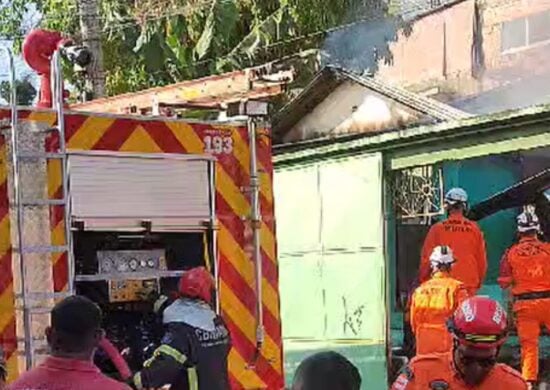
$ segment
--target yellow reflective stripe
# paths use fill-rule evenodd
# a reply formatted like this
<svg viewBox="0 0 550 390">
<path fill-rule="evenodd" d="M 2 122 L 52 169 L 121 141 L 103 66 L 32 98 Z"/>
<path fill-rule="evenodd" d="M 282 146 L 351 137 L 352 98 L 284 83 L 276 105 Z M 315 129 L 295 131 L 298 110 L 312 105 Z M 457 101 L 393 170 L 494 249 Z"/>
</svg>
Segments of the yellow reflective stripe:
<svg viewBox="0 0 550 390">
<path fill-rule="evenodd" d="M 156 356 L 157 356 L 156 354 L 154 355 L 149 359 L 144 362 L 143 366 L 146 368 L 147 368 L 153 363 Z"/>
<path fill-rule="evenodd" d="M 160 345 L 155 352 L 155 356 L 162 354 L 168 355 L 178 362 L 178 363 L 183 364 L 185 363 L 187 359 L 186 355 L 183 354 L 176 349 L 168 345 Z"/>
<path fill-rule="evenodd" d="M 135 385 L 138 390 L 144 389 L 143 388 L 142 380 L 141 376 L 141 373 L 137 373 L 133 378 L 134 385 Z"/>
<path fill-rule="evenodd" d="M 198 378 L 197 371 L 195 367 L 189 367 L 187 371 L 188 375 L 189 389 L 192 390 L 199 390 L 198 383 Z"/>
<path fill-rule="evenodd" d="M 468 341 L 477 342 L 493 342 L 498 340 L 499 336 L 497 335 L 484 335 L 466 334 L 464 338 Z"/>
</svg>

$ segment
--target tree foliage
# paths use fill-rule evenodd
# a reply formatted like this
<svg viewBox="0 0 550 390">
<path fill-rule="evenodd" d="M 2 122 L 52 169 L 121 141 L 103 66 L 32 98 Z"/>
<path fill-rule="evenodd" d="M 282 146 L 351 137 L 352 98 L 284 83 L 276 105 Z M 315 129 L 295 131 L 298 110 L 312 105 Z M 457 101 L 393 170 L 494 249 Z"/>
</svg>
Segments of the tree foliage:
<svg viewBox="0 0 550 390">
<path fill-rule="evenodd" d="M 16 80 L 16 84 L 17 104 L 22 105 L 30 106 L 33 102 L 37 94 L 37 92 L 32 83 L 30 82 L 29 77 L 27 77 L 21 80 Z M 2 81 L 0 84 L 0 96 L 8 102 L 10 102 L 11 86 L 9 81 Z"/>
<path fill-rule="evenodd" d="M 144 0 L 137 1 L 122 0 L 101 0 L 101 22 L 103 29 L 102 45 L 104 52 L 104 65 L 107 77 L 107 92 L 111 95 L 203 76 L 209 74 L 242 68 L 277 59 L 298 52 L 319 47 L 324 37 L 324 30 L 355 20 L 382 15 L 385 11 L 384 0 Z M 78 0 L 9 0 L 11 5 L 0 12 L 0 36 L 15 39 L 16 50 L 29 27 L 21 21 L 33 6 L 41 16 L 38 26 L 63 32 L 78 39 Z M 78 86 L 77 80 L 68 73 L 69 81 Z"/>
</svg>

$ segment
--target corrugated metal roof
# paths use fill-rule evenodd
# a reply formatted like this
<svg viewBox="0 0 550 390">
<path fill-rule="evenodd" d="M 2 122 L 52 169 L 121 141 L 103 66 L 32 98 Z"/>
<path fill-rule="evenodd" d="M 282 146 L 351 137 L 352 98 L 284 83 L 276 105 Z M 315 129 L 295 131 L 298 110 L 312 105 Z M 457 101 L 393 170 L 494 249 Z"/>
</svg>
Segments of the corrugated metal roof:
<svg viewBox="0 0 550 390">
<path fill-rule="evenodd" d="M 392 0 L 392 6 L 403 19 L 408 20 L 418 18 L 430 13 L 448 7 L 464 0 Z"/>
<path fill-rule="evenodd" d="M 438 101 L 409 91 L 403 88 L 391 85 L 375 77 L 366 76 L 360 76 L 352 72 L 342 69 L 335 70 L 344 75 L 349 79 L 354 81 L 393 100 L 413 109 L 423 113 L 441 121 L 454 120 L 467 118 L 473 116 L 465 112 Z"/>
<path fill-rule="evenodd" d="M 150 88 L 145 90 L 92 100 L 88 102 L 71 105 L 71 109 L 79 111 L 119 113 L 124 112 L 130 107 L 135 107 L 137 113 L 141 109 L 152 107 L 156 102 L 169 104 L 190 103 L 200 103 L 213 106 L 223 103 L 229 103 L 246 99 L 269 99 L 284 92 L 287 84 L 293 81 L 294 73 L 293 69 L 283 70 L 275 70 L 272 62 L 252 68 L 185 81 L 161 87 Z"/>
<path fill-rule="evenodd" d="M 296 143 L 274 145 L 274 163 L 281 165 L 292 164 L 303 161 L 313 160 L 331 155 L 350 155 L 370 150 L 375 151 L 396 149 L 408 144 L 421 144 L 436 140 L 441 140 L 447 137 L 455 138 L 467 135 L 475 135 L 479 136 L 484 133 L 513 131 L 524 136 L 510 139 L 515 144 L 519 144 L 526 135 L 525 126 L 529 125 L 547 140 L 544 132 L 546 127 L 539 124 L 550 123 L 550 104 L 546 104 L 510 111 L 429 125 L 418 126 L 396 131 L 386 131 L 375 133 L 369 133 L 357 134 L 303 141 Z"/>
<path fill-rule="evenodd" d="M 467 113 L 430 98 L 422 96 L 399 87 L 391 85 L 372 76 L 363 76 L 336 66 L 327 66 L 319 72 L 297 97 L 281 109 L 272 119 L 273 132 L 276 137 L 282 137 L 300 120 L 310 112 L 341 84 L 345 81 L 351 81 L 361 85 L 389 99 L 431 118 L 435 122 L 463 119 L 472 116 Z"/>
</svg>

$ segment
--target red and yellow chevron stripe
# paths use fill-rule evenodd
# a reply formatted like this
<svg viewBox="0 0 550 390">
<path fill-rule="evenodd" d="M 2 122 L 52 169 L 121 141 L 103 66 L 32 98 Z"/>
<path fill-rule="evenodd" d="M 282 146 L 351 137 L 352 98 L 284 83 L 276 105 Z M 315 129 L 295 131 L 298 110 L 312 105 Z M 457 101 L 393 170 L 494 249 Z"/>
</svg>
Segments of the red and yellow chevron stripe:
<svg viewBox="0 0 550 390">
<path fill-rule="evenodd" d="M 2 347 L 7 364 L 8 372 L 8 382 L 16 377 L 18 373 L 16 326 L 14 291 L 14 283 L 12 269 L 12 251 L 10 225 L 8 189 L 8 161 L 9 157 L 4 136 L 0 136 L 0 346 Z"/>
<path fill-rule="evenodd" d="M 220 291 L 222 312 L 232 335 L 233 348 L 231 352 L 229 366 L 232 389 L 279 389 L 283 388 L 281 334 L 273 209 L 271 146 L 267 130 L 263 132 L 258 147 L 261 175 L 261 210 L 263 221 L 261 230 L 263 275 L 263 302 L 266 333 L 265 342 L 259 357 L 255 362 L 255 295 L 254 264 L 246 250 L 250 240 L 249 225 L 242 219 L 250 214 L 250 201 L 241 189 L 249 184 L 249 139 L 246 127 L 193 124 L 177 121 L 164 121 L 76 114 L 66 115 L 66 133 L 68 150 L 102 150 L 150 153 L 205 154 L 205 137 L 223 137 L 228 153 L 217 154 L 216 168 L 216 211 L 219 222 L 218 249 L 220 269 Z M 63 291 L 67 284 L 67 263 L 64 255 L 60 254 L 53 259 L 54 290 Z M 59 246 L 64 243 L 63 209 L 57 206 L 51 208 L 52 243 Z M 48 193 L 51 198 L 61 198 L 61 173 L 59 162 L 53 160 L 48 163 L 49 183 Z M 55 150 L 58 141 L 52 137 L 47 141 L 47 150 Z M 50 122 L 56 118 L 44 114 L 42 120 Z"/>
</svg>

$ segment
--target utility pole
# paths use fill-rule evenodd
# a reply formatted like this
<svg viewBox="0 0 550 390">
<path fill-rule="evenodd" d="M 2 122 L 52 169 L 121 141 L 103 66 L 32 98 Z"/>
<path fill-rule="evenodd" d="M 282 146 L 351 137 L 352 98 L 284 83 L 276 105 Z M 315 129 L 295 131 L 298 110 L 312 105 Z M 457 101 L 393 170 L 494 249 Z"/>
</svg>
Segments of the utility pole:
<svg viewBox="0 0 550 390">
<path fill-rule="evenodd" d="M 94 99 L 105 96 L 105 77 L 103 65 L 103 56 L 101 42 L 101 27 L 99 11 L 99 0 L 78 0 L 80 23 L 80 27 L 82 38 L 82 42 L 90 51 L 92 55 L 92 62 L 87 68 L 86 90 L 92 92 Z"/>
</svg>

